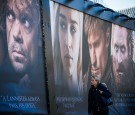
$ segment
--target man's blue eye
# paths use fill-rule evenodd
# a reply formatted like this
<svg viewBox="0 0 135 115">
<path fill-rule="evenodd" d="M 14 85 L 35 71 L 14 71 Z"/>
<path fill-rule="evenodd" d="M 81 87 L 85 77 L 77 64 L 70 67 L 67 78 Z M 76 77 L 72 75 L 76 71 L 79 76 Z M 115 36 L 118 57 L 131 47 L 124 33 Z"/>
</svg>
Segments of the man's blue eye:
<svg viewBox="0 0 135 115">
<path fill-rule="evenodd" d="M 33 24 L 33 20 L 29 15 L 23 14 L 21 17 L 21 23 L 23 27 L 24 30 L 28 33 L 30 33 L 32 30 Z"/>
<path fill-rule="evenodd" d="M 121 47 L 121 52 L 124 53 L 126 49 L 124 48 L 126 47 Z"/>
<path fill-rule="evenodd" d="M 13 18 L 13 17 L 10 13 L 10 15 L 8 15 L 8 17 L 11 21 Z"/>
<path fill-rule="evenodd" d="M 7 15 L 7 17 L 10 21 L 14 20 L 14 16 L 12 12 L 10 11 L 8 11 L 6 15 Z"/>
<path fill-rule="evenodd" d="M 30 26 L 30 25 L 28 21 L 26 19 L 24 24 L 28 29 Z"/>
<path fill-rule="evenodd" d="M 115 52 L 118 52 L 118 47 L 116 45 L 114 48 Z"/>
<path fill-rule="evenodd" d="M 27 28 L 30 28 L 32 21 L 33 20 L 29 19 L 29 17 L 24 15 L 21 17 L 21 21 L 23 25 Z"/>
</svg>

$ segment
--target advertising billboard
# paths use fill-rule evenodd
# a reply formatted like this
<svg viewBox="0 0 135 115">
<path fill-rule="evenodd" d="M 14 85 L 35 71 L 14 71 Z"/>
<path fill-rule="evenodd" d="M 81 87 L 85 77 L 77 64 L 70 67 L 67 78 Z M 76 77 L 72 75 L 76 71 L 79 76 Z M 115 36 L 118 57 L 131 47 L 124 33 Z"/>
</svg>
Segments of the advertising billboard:
<svg viewBox="0 0 135 115">
<path fill-rule="evenodd" d="M 1 60 L 0 73 L 0 112 L 27 114 L 28 113 L 33 114 L 48 114 L 46 94 L 45 78 L 44 61 L 42 33 L 41 28 L 40 5 L 40 1 L 38 0 L 0 0 L 1 4 L 0 19 L 0 35 L 1 41 L 0 41 L 2 45 L 0 47 L 1 52 L 0 53 Z"/>
<path fill-rule="evenodd" d="M 109 115 L 114 115 L 118 114 L 127 115 L 133 115 L 135 108 L 134 104 L 135 94 L 135 86 L 134 81 L 135 77 L 134 62 L 134 43 L 135 45 L 134 38 L 134 31 L 126 28 L 101 19 L 81 12 L 75 9 L 70 8 L 58 3 L 50 1 L 51 30 L 52 40 L 51 38 L 52 51 L 52 55 L 53 59 L 52 60 L 53 66 L 52 70 L 53 74 L 52 74 L 54 82 L 55 89 L 54 98 L 54 102 L 56 102 L 56 110 L 57 114 L 69 115 L 73 114 L 74 115 L 88 115 L 88 93 L 91 86 L 91 76 L 94 75 L 99 76 L 100 82 L 106 84 L 108 89 L 112 94 L 113 105 L 108 106 L 109 108 Z"/>
<path fill-rule="evenodd" d="M 62 5 L 60 5 L 56 3 L 50 2 L 52 10 L 51 11 L 51 16 L 52 44 L 54 68 L 54 72 L 55 92 L 55 98 L 57 106 L 57 113 L 60 114 L 81 114 L 83 113 L 78 113 L 83 111 L 81 106 L 83 102 L 83 96 L 82 67 L 82 39 L 83 19 L 83 13 L 73 9 L 71 9 Z"/>
<path fill-rule="evenodd" d="M 134 84 L 135 76 L 135 72 L 134 51 L 134 31 L 118 25 L 113 24 L 112 29 L 112 44 L 111 48 L 112 54 L 112 64 L 113 76 L 111 82 L 112 91 L 114 99 L 114 105 L 117 109 L 122 115 L 133 115 L 135 108 L 135 87 L 135 82 Z"/>
<path fill-rule="evenodd" d="M 99 81 L 106 84 L 106 89 L 110 91 L 112 95 L 113 104 L 109 106 L 109 115 L 133 115 L 135 111 L 135 47 L 135 31 L 113 23 L 102 19 L 98 15 L 103 13 L 101 12 L 97 15 L 91 14 L 87 10 L 91 11 L 91 13 L 96 13 L 98 5 L 92 6 L 86 3 L 84 8 L 82 4 L 78 3 L 78 6 L 74 6 L 76 2 L 68 2 L 53 0 L 0 0 L 1 7 L 0 8 L 0 113 L 27 114 L 48 114 L 57 115 L 55 114 L 64 115 L 88 115 L 92 107 L 88 107 L 89 103 L 93 103 L 96 108 L 103 109 L 100 105 L 95 105 L 95 101 L 97 94 L 89 100 L 89 92 L 91 87 L 93 87 L 92 80 L 92 75 L 97 76 Z M 102 94 L 100 90 L 97 87 L 97 92 Z M 96 6 L 96 10 L 90 10 L 94 8 Z M 130 28 L 131 23 L 128 23 Z"/>
<path fill-rule="evenodd" d="M 111 63 L 111 55 L 110 51 L 111 43 L 111 29 L 112 25 L 111 23 L 100 19 L 89 15 L 87 14 L 84 15 L 83 37 L 82 57 L 83 67 L 83 84 L 85 93 L 84 93 L 86 98 L 85 103 L 85 108 L 89 108 L 87 111 L 89 113 L 93 112 L 90 106 L 92 106 L 96 109 L 99 106 L 99 109 L 101 109 L 100 105 L 101 106 L 102 106 L 106 109 L 107 109 L 106 106 L 99 103 L 101 99 L 100 100 L 100 96 L 98 103 L 100 104 L 98 106 L 94 104 L 96 101 L 98 97 L 97 94 L 93 94 L 95 93 L 93 87 L 91 76 L 98 76 L 101 83 L 105 83 L 110 91 L 110 80 L 112 76 Z M 93 92 L 91 95 L 91 91 Z M 97 87 L 98 88 L 99 84 Z M 101 90 L 103 90 L 102 88 Z M 91 88 L 93 89 L 90 89 Z M 89 107 L 88 106 L 89 104 Z"/>
</svg>

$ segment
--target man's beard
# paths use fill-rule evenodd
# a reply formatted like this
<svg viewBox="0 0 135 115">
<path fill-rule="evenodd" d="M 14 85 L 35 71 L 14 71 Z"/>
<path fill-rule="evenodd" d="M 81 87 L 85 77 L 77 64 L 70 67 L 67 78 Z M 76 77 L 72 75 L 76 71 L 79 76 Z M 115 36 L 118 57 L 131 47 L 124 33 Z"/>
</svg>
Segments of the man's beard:
<svg viewBox="0 0 135 115">
<path fill-rule="evenodd" d="M 124 66 L 123 63 L 117 65 L 115 62 L 112 64 L 115 64 L 113 68 L 114 68 L 114 73 L 115 83 L 117 90 L 123 90 L 127 88 L 125 87 L 129 86 L 126 84 L 130 84 L 130 76 L 128 75 L 129 73 L 129 68 Z"/>
<path fill-rule="evenodd" d="M 131 80 L 129 74 L 129 72 L 125 71 L 123 72 L 116 72 L 115 81 L 116 85 L 115 83 L 116 87 L 116 89 L 119 91 L 123 91 L 127 90 L 129 86 L 127 85 L 129 85 Z"/>
<path fill-rule="evenodd" d="M 20 44 L 19 44 L 15 42 L 11 44 L 10 43 L 9 50 L 9 56 L 13 67 L 16 72 L 21 74 L 25 73 L 28 67 L 27 68 L 28 64 L 28 62 L 27 58 L 28 60 L 28 55 L 27 54 L 29 53 L 25 52 L 25 51 Z M 19 56 L 19 58 L 17 55 L 13 55 L 14 52 L 17 52 L 18 51 L 19 53 L 20 51 L 23 56 Z"/>
</svg>

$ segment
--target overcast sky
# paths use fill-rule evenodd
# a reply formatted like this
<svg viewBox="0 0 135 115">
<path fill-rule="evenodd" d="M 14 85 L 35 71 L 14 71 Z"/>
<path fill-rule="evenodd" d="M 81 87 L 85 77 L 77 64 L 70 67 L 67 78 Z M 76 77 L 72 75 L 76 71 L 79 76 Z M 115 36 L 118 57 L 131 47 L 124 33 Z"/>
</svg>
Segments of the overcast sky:
<svg viewBox="0 0 135 115">
<path fill-rule="evenodd" d="M 106 6 L 107 7 L 116 11 L 127 8 L 133 7 L 134 6 L 135 8 L 135 0 L 102 0 L 105 2 Z"/>
</svg>

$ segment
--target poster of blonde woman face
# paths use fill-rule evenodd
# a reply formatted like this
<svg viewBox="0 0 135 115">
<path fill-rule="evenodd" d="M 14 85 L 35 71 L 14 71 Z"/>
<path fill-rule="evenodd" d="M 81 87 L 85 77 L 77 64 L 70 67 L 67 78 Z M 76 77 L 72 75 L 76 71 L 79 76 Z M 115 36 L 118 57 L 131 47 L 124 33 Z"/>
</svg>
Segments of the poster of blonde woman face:
<svg viewBox="0 0 135 115">
<path fill-rule="evenodd" d="M 73 72 L 77 71 L 76 68 L 77 70 L 77 65 L 79 54 L 79 50 L 81 38 L 80 28 L 80 24 L 79 13 L 78 11 L 70 10 L 69 9 L 64 7 L 65 6 L 60 6 L 59 12 L 59 16 L 58 23 L 59 23 L 58 28 L 59 41 L 60 45 L 60 50 L 62 61 L 62 62 L 64 69 L 66 75 L 68 76 L 72 76 L 73 74 Z"/>
<path fill-rule="evenodd" d="M 55 93 L 56 91 L 56 103 L 58 104 L 60 112 L 64 110 L 64 114 L 67 110 L 70 114 L 71 113 L 75 110 L 77 112 L 78 103 L 82 103 L 82 93 L 82 45 L 82 39 L 83 19 L 83 14 L 80 12 L 76 10 L 60 5 L 56 3 L 50 2 L 51 5 L 53 10 L 51 10 L 51 23 L 53 28 L 51 29 L 53 33 L 52 42 L 53 53 L 54 69 Z M 69 103 L 68 105 L 66 101 L 62 102 L 61 101 L 64 95 L 65 99 L 70 99 Z M 78 102 L 73 103 L 72 100 L 73 99 L 77 98 L 78 97 L 80 101 Z M 71 105 L 73 106 L 68 106 Z"/>
<path fill-rule="evenodd" d="M 82 13 L 73 9 L 68 8 L 64 6 L 56 4 L 54 4 L 54 8 L 56 8 L 56 12 L 57 10 L 54 20 L 52 20 L 54 24 L 54 29 L 56 29 L 52 31 L 54 31 L 53 45 L 54 59 L 54 66 L 55 76 L 54 74 L 56 84 L 60 84 L 62 85 L 70 91 L 72 92 L 76 91 L 78 95 L 79 91 L 78 89 L 79 83 L 78 79 L 79 80 L 81 76 L 81 55 L 82 51 L 81 53 L 82 33 L 82 21 L 83 23 L 82 17 Z M 57 67 L 55 69 L 55 65 L 56 63 Z M 60 67 L 60 68 L 58 67 L 59 65 Z M 60 74 L 59 75 L 59 76 L 56 75 Z M 60 79 L 57 78 L 59 77 Z"/>
</svg>

